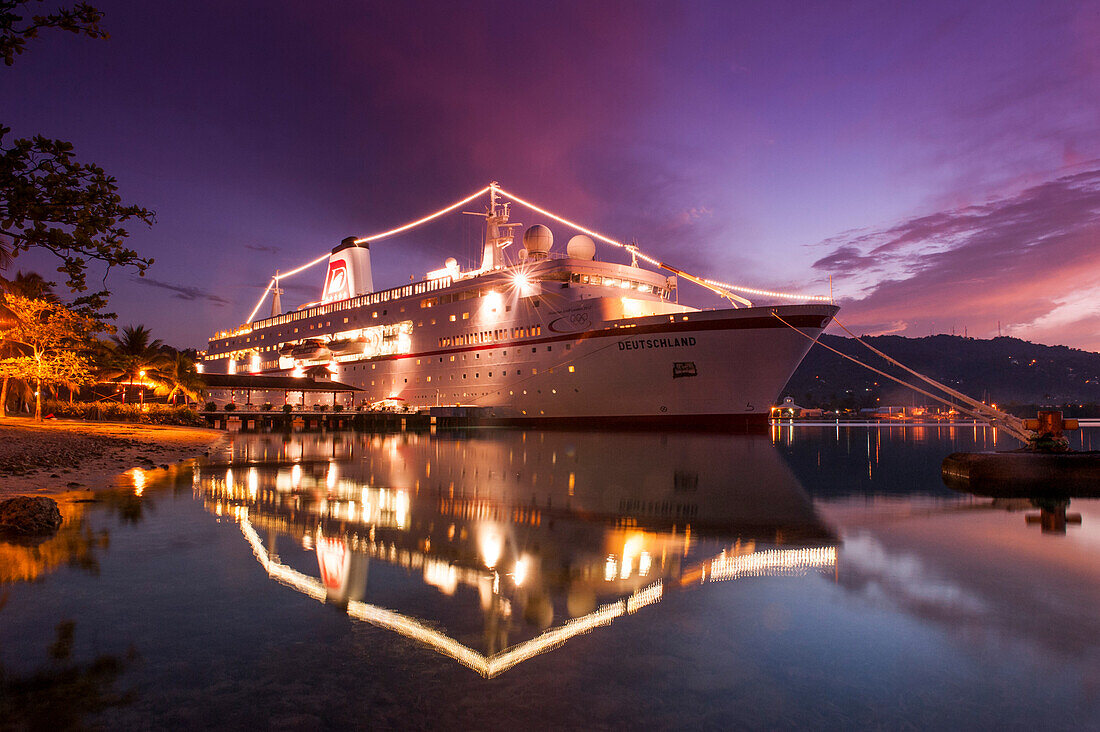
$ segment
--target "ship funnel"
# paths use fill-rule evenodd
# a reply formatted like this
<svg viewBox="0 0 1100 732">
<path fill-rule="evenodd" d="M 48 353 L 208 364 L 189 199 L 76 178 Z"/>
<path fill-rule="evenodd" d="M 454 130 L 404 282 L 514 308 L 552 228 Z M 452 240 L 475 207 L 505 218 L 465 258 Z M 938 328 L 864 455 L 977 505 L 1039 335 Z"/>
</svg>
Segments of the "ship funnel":
<svg viewBox="0 0 1100 732">
<path fill-rule="evenodd" d="M 336 247 L 332 249 L 322 295 L 322 302 L 333 302 L 373 292 L 373 283 L 368 242 L 356 243 L 355 237 L 347 237 Z"/>
</svg>

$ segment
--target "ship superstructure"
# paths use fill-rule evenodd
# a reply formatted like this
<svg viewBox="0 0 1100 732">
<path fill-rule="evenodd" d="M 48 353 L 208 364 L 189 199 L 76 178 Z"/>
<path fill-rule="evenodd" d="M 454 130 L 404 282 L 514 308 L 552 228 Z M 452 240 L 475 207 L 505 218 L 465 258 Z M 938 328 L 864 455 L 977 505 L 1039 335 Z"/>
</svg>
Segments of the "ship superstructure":
<svg viewBox="0 0 1100 732">
<path fill-rule="evenodd" d="M 518 247 L 508 204 L 501 202 L 498 189 L 490 185 L 482 260 L 479 268 L 462 271 L 453 258 L 418 282 L 374 292 L 368 241 L 347 238 L 331 251 L 321 301 L 214 335 L 202 364 L 207 372 L 296 376 L 321 375 L 362 389 L 354 398 L 355 406 L 400 403 L 412 408 L 453 405 L 487 406 L 496 419 L 523 421 L 581 420 L 635 424 L 680 422 L 734 424 L 766 421 L 770 406 L 813 341 L 838 309 L 826 303 L 701 310 L 677 303 L 677 278 L 630 264 L 596 261 L 594 240 L 583 234 L 572 237 L 563 252 L 553 250 L 553 233 L 543 224 L 527 228 Z"/>
</svg>

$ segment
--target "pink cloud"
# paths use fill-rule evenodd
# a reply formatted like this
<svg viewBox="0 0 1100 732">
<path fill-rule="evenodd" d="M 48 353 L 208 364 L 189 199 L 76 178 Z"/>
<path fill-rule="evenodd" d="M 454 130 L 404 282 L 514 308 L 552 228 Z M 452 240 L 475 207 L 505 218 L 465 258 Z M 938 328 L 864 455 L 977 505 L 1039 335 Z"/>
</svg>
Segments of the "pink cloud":
<svg viewBox="0 0 1100 732">
<path fill-rule="evenodd" d="M 880 231 L 856 233 L 848 240 L 832 239 L 833 251 L 815 263 L 815 268 L 857 280 L 869 271 L 886 274 L 866 290 L 867 295 L 847 301 L 840 317 L 851 326 L 868 330 L 881 328 L 883 323 L 905 322 L 904 334 L 917 335 L 954 330 L 983 338 L 1009 332 L 1053 343 L 1100 351 L 1100 300 L 1083 293 L 1100 292 L 1100 172 L 1099 168 L 1035 185 L 1010 198 L 915 218 Z"/>
</svg>

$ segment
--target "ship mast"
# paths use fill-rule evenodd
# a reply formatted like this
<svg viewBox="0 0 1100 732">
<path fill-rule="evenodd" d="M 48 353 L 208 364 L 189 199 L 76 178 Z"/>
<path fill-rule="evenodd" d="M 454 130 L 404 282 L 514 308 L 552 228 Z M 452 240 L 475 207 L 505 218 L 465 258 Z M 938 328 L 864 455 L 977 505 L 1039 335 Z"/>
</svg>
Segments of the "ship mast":
<svg viewBox="0 0 1100 732">
<path fill-rule="evenodd" d="M 510 202 L 498 202 L 499 194 L 498 183 L 494 180 L 489 186 L 489 203 L 485 214 L 486 224 L 482 261 L 480 271 L 485 272 L 500 268 L 505 265 L 503 250 L 513 243 L 514 237 L 512 229 L 522 225 L 517 222 L 509 223 L 510 211 Z"/>
</svg>

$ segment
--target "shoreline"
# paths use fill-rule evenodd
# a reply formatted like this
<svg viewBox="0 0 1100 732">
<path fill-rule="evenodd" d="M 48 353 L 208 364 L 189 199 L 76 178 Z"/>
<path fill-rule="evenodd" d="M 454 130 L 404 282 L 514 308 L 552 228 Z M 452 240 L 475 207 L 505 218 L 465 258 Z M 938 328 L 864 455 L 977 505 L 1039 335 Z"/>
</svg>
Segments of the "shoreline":
<svg viewBox="0 0 1100 732">
<path fill-rule="evenodd" d="M 8 417 L 0 420 L 0 499 L 21 495 L 40 495 L 55 496 L 76 491 L 97 492 L 115 487 L 118 476 L 133 468 L 151 469 L 170 465 L 208 453 L 226 439 L 227 433 L 216 429 L 167 425 L 149 425 L 120 422 L 93 422 L 60 419 L 37 422 L 25 417 Z"/>
</svg>

